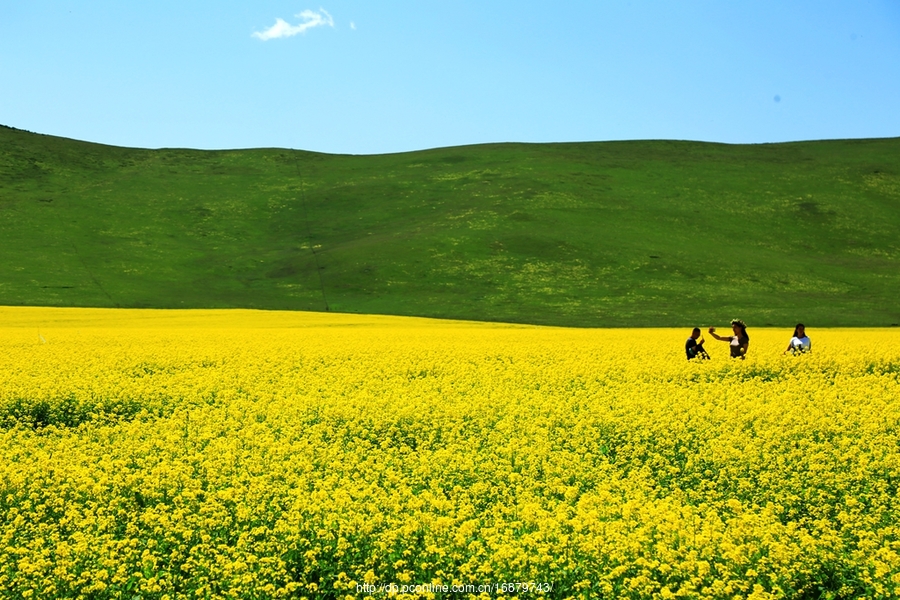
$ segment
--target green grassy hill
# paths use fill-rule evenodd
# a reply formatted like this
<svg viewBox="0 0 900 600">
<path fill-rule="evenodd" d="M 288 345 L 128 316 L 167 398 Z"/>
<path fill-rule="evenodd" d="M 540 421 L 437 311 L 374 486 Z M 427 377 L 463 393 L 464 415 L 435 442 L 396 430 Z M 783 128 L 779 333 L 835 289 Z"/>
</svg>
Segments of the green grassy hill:
<svg viewBox="0 0 900 600">
<path fill-rule="evenodd" d="M 126 149 L 0 128 L 0 305 L 163 307 L 240 307 L 376 313 L 582 326 L 678 326 L 720 324 L 739 316 L 752 325 L 892 325 L 900 321 L 900 139 L 830 141 L 744 146 L 667 141 L 548 144 L 493 144 L 374 156 L 329 155 L 280 149 L 220 151 Z"/>
</svg>

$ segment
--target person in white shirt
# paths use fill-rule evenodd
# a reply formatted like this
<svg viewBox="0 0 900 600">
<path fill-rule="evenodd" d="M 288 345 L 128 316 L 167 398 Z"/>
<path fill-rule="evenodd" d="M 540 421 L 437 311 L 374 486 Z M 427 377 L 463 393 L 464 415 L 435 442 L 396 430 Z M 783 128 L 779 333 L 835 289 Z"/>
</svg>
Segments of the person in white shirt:
<svg viewBox="0 0 900 600">
<path fill-rule="evenodd" d="M 805 325 L 799 322 L 796 326 L 792 337 L 787 348 L 784 353 L 790 352 L 793 354 L 801 354 L 811 352 L 811 342 L 805 331 Z"/>
</svg>

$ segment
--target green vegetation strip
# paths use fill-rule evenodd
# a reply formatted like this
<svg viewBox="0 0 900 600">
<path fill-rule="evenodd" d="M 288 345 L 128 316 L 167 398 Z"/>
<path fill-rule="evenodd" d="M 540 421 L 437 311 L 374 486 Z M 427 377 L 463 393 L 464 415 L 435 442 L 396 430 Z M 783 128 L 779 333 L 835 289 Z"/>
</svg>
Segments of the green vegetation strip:
<svg viewBox="0 0 900 600">
<path fill-rule="evenodd" d="M 677 326 L 717 323 L 739 316 L 751 325 L 886 326 L 900 323 L 900 139 L 849 140 L 757 145 L 656 141 L 554 144 L 493 144 L 374 156 L 329 155 L 280 149 L 218 151 L 129 149 L 87 143 L 0 127 L 0 304 L 49 306 L 257 308 L 393 314 L 575 326 Z"/>
</svg>

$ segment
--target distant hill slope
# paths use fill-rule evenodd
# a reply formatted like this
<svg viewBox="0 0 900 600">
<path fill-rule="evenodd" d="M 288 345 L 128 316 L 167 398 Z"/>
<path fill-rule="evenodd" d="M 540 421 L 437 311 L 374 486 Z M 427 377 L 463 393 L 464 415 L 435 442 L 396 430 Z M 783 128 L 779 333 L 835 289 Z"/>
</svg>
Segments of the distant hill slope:
<svg viewBox="0 0 900 600">
<path fill-rule="evenodd" d="M 220 151 L 126 149 L 0 128 L 0 305 L 161 307 L 242 307 L 376 313 L 582 326 L 678 326 L 719 324 L 739 316 L 752 325 L 891 325 L 900 320 L 900 138 L 742 146 L 668 141 L 549 144 L 495 144 L 372 156 L 329 155 L 279 149 Z"/>
</svg>

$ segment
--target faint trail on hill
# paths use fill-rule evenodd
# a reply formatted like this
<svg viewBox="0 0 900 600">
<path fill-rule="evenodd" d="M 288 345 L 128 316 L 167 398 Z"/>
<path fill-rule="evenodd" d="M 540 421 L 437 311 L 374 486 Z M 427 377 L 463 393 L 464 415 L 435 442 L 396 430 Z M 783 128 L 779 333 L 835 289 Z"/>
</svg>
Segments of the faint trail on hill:
<svg viewBox="0 0 900 600">
<path fill-rule="evenodd" d="M 80 253 L 74 241 L 70 242 L 70 243 L 77 258 L 93 282 L 109 300 L 111 307 L 120 308 L 119 303 L 115 302 L 109 293 L 100 282 L 89 267 L 83 257 Z M 42 343 L 46 343 L 46 340 L 41 335 L 39 330 L 38 332 L 38 336 Z"/>
<path fill-rule="evenodd" d="M 119 304 L 114 301 L 111 296 L 95 276 L 82 257 L 74 243 L 72 243 L 72 247 L 77 257 L 89 275 L 94 284 L 98 287 L 109 300 L 112 305 L 118 308 Z"/>
<path fill-rule="evenodd" d="M 324 306 L 326 312 L 330 311 L 326 295 L 321 266 L 312 236 L 310 222 L 308 214 L 308 207 L 305 192 L 304 180 L 299 160 L 295 155 L 295 164 L 300 182 L 300 188 L 301 192 L 300 197 L 303 209 L 304 218 L 308 243 L 313 256 L 320 285 Z"/>
<path fill-rule="evenodd" d="M 112 307 L 120 308 L 119 303 L 115 302 L 107 290 L 103 286 L 88 266 L 82 255 L 80 253 L 74 241 L 70 243 L 77 258 L 93 282 L 109 300 Z M 46 343 L 46 340 L 41 336 L 39 330 L 38 335 L 42 343 Z"/>
</svg>

